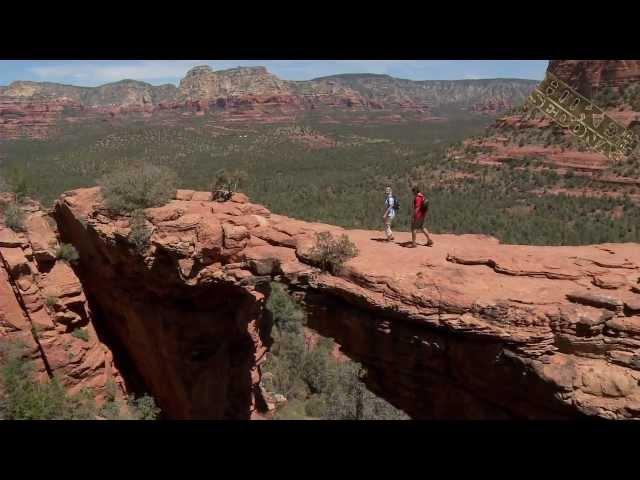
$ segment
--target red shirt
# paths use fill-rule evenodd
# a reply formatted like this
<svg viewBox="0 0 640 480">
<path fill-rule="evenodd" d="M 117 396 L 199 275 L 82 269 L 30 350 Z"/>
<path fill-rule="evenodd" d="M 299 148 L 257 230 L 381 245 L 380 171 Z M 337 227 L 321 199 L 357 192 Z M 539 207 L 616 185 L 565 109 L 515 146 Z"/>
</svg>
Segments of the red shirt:
<svg viewBox="0 0 640 480">
<path fill-rule="evenodd" d="M 415 198 L 414 201 L 414 218 L 418 219 L 419 220 L 423 219 L 425 217 L 425 213 L 423 210 L 423 206 L 425 201 L 425 197 L 422 193 L 418 193 Z"/>
</svg>

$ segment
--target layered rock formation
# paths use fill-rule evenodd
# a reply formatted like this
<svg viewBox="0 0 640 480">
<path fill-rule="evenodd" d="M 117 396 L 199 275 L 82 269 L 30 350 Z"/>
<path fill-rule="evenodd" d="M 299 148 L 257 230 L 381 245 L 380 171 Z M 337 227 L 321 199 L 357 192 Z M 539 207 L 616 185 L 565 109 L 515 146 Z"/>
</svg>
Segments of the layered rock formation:
<svg viewBox="0 0 640 480">
<path fill-rule="evenodd" d="M 16 81 L 0 90 L 0 140 L 26 137 L 41 139 L 54 135 L 63 118 L 71 122 L 85 121 L 94 119 L 105 120 L 115 116 L 135 114 L 148 115 L 160 110 L 170 110 L 174 107 L 177 88 L 173 85 L 153 86 L 149 84 L 132 80 L 123 80 L 97 87 L 82 87 L 45 82 Z"/>
<path fill-rule="evenodd" d="M 55 253 L 58 243 L 54 221 L 36 203 L 30 202 L 24 206 L 25 213 L 24 232 L 17 233 L 8 228 L 0 220 L 0 342 L 15 341 L 22 342 L 26 348 L 28 357 L 33 363 L 39 379 L 55 376 L 72 396 L 87 388 L 100 406 L 107 396 L 114 393 L 121 399 L 127 392 L 127 388 L 115 365 L 111 351 L 100 341 L 92 323 L 92 312 L 88 304 L 81 284 L 70 265 L 56 258 Z M 5 194 L 0 200 L 9 200 Z"/>
<path fill-rule="evenodd" d="M 474 236 L 436 236 L 436 246 L 412 257 L 408 269 L 406 250 L 366 246 L 371 232 L 354 232 L 350 236 L 368 254 L 352 260 L 347 278 L 323 277 L 315 287 L 340 298 L 327 303 L 323 294 L 313 293 L 318 312 L 312 325 L 325 327 L 320 330 L 336 338 L 346 352 L 368 366 L 370 388 L 418 418 L 561 418 L 591 414 L 607 418 L 638 417 L 638 347 L 629 331 L 618 330 L 619 326 L 637 324 L 637 294 L 632 291 L 638 280 L 637 245 L 558 248 L 499 245 L 494 239 Z"/>
<path fill-rule="evenodd" d="M 301 113 L 319 109 L 340 110 L 397 110 L 416 113 L 418 121 L 423 119 L 431 107 L 479 108 L 482 104 L 485 112 L 493 112 L 492 108 L 521 102 L 532 90 L 536 82 L 528 80 L 502 80 L 428 81 L 418 82 L 398 79 L 385 75 L 340 75 L 305 81 L 285 81 L 270 73 L 263 67 L 241 67 L 214 72 L 208 65 L 192 68 L 181 81 L 180 86 L 166 85 L 154 86 L 144 82 L 124 80 L 97 87 L 81 87 L 45 82 L 16 81 L 6 87 L 0 87 L 0 140 L 22 136 L 42 138 L 52 133 L 55 122 L 60 120 L 64 109 L 70 113 L 68 120 L 99 118 L 108 119 L 122 115 L 140 115 L 146 118 L 157 114 L 176 113 L 187 115 L 215 114 L 222 121 L 250 122 L 265 121 L 275 122 L 292 121 Z"/>
<path fill-rule="evenodd" d="M 46 138 L 55 128 L 62 112 L 66 110 L 78 112 L 83 108 L 79 105 L 66 100 L 38 101 L 25 100 L 20 98 L 3 97 L 0 91 L 0 139 L 11 139 L 25 137 L 37 139 Z"/>
<path fill-rule="evenodd" d="M 147 210 L 148 227 L 153 229 L 150 248 L 142 254 L 137 253 L 126 239 L 130 229 L 127 218 L 109 217 L 107 212 L 100 208 L 98 189 L 75 191 L 64 196 L 55 208 L 62 237 L 74 243 L 81 256 L 79 274 L 92 302 L 99 327 L 111 340 L 112 346 L 122 353 L 125 362 L 140 375 L 168 418 L 207 418 L 246 419 L 263 403 L 259 387 L 259 367 L 269 343 L 269 336 L 264 337 L 261 312 L 265 293 L 252 274 L 243 268 L 239 254 L 247 245 L 249 239 L 245 223 L 251 224 L 267 210 L 238 200 L 221 206 L 221 211 L 212 212 L 212 203 L 205 201 L 177 201 L 166 207 Z M 206 193 L 194 196 L 206 201 Z"/>
<path fill-rule="evenodd" d="M 170 84 L 154 86 L 145 82 L 125 79 L 120 81 L 111 83 L 96 87 L 83 87 L 46 82 L 18 81 L 12 83 L 0 91 L 0 95 L 8 98 L 38 101 L 65 100 L 88 107 L 98 107 L 155 104 L 174 100 L 178 88 Z"/>
<path fill-rule="evenodd" d="M 562 80 L 589 98 L 602 89 L 608 87 L 621 88 L 640 81 L 640 60 L 552 60 L 549 64 L 548 70 Z"/>
<path fill-rule="evenodd" d="M 497 119 L 483 137 L 465 140 L 463 149 L 453 149 L 452 156 L 477 164 L 498 165 L 515 160 L 532 160 L 547 168 L 556 169 L 561 175 L 570 170 L 591 181 L 594 185 L 587 194 L 593 196 L 615 195 L 618 186 L 631 185 L 625 192 L 633 198 L 635 193 L 633 186 L 637 184 L 638 149 L 627 161 L 614 162 L 601 153 L 591 150 L 586 144 L 533 107 L 526 106 L 511 111 L 506 115 Z M 640 134 L 640 60 L 555 60 L 550 62 L 548 70 L 590 99 L 616 121 L 635 132 Z"/>
<path fill-rule="evenodd" d="M 424 112 L 433 107 L 454 106 L 465 108 L 483 104 L 495 106 L 517 104 L 523 101 L 535 86 L 536 81 L 503 79 L 448 81 L 414 81 L 395 78 L 387 75 L 357 74 L 338 75 L 319 78 L 308 81 L 283 81 L 267 71 L 264 67 L 243 67 L 220 71 L 212 71 L 208 66 L 193 68 L 181 82 L 178 98 L 183 100 L 216 103 L 222 99 L 245 98 L 252 103 L 277 103 L 303 109 L 314 109 L 324 107 L 359 109 L 401 109 Z"/>
<path fill-rule="evenodd" d="M 515 105 L 508 101 L 504 100 L 488 100 L 481 103 L 474 104 L 470 108 L 471 111 L 486 114 L 497 114 L 508 110 L 514 107 Z"/>
<path fill-rule="evenodd" d="M 292 93 L 288 83 L 269 73 L 265 67 L 240 67 L 228 70 L 214 71 L 209 66 L 201 66 L 191 69 L 181 81 L 179 89 L 179 98 L 186 101 L 190 100 L 211 99 L 249 95 L 267 96 L 282 95 L 288 95 Z"/>
<path fill-rule="evenodd" d="M 508 79 L 454 80 L 449 81 L 443 80 L 414 81 L 396 78 L 386 75 L 364 74 L 346 74 L 315 79 L 310 82 L 316 88 L 332 91 L 342 88 L 355 92 L 368 101 L 387 108 L 391 105 L 412 109 L 425 108 L 457 107 L 468 109 L 480 104 L 520 104 L 533 90 L 537 82 L 533 80 Z"/>
<path fill-rule="evenodd" d="M 367 386 L 415 418 L 557 418 L 596 417 L 616 419 L 640 417 L 640 248 L 633 244 L 574 247 L 536 247 L 505 245 L 490 237 L 438 235 L 433 248 L 404 249 L 401 244 L 380 242 L 376 232 L 343 230 L 334 226 L 301 222 L 277 215 L 239 195 L 225 203 L 211 202 L 208 192 L 181 191 L 167 206 L 145 210 L 150 245 L 138 252 L 128 240 L 130 221 L 104 209 L 98 188 L 70 191 L 57 202 L 55 213 L 63 240 L 73 243 L 80 253 L 79 275 L 89 296 L 98 328 L 108 333 L 113 347 L 128 357 L 163 410 L 172 418 L 249 418 L 265 407 L 260 386 L 260 364 L 269 345 L 269 321 L 262 313 L 271 278 L 285 282 L 307 305 L 311 327 L 339 342 L 344 353 L 368 367 Z M 361 251 L 337 277 L 311 266 L 310 250 L 316 232 L 346 233 Z"/>
</svg>

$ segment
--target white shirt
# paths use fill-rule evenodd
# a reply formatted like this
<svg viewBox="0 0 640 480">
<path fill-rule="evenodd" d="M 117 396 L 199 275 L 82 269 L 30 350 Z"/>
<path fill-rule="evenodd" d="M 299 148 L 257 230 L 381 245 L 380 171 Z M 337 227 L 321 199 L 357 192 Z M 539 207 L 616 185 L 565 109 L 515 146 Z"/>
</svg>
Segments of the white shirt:
<svg viewBox="0 0 640 480">
<path fill-rule="evenodd" d="M 385 200 L 385 206 L 387 209 L 388 214 L 386 215 L 390 218 L 394 218 L 395 217 L 394 200 L 393 196 L 392 195 L 388 195 Z"/>
</svg>

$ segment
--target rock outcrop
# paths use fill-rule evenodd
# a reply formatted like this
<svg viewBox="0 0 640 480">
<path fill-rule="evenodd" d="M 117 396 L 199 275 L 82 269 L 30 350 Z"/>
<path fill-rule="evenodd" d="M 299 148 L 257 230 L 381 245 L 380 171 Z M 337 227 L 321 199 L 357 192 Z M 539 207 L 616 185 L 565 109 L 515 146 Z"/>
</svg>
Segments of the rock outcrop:
<svg viewBox="0 0 640 480">
<path fill-rule="evenodd" d="M 453 80 L 436 80 L 414 81 L 396 78 L 387 75 L 365 74 L 344 74 L 310 80 L 314 89 L 334 92 L 342 90 L 353 92 L 367 101 L 385 108 L 394 107 L 408 109 L 454 107 L 470 109 L 479 104 L 520 104 L 533 90 L 537 82 L 533 80 L 509 79 Z"/>
<path fill-rule="evenodd" d="M 147 83 L 130 80 L 123 80 L 97 87 L 82 87 L 45 82 L 17 81 L 0 90 L 0 140 L 26 137 L 37 139 L 48 138 L 58 131 L 64 120 L 71 122 L 94 120 L 107 120 L 116 116 L 136 114 L 149 116 L 156 111 L 171 109 L 178 89 L 173 85 L 154 86 Z"/>
<path fill-rule="evenodd" d="M 128 242 L 129 219 L 110 213 L 101 203 L 99 188 L 70 191 L 57 202 L 55 214 L 63 240 L 74 244 L 81 254 L 78 272 L 91 303 L 97 330 L 107 332 L 115 350 L 127 357 L 169 418 L 250 418 L 266 407 L 260 388 L 260 364 L 269 345 L 269 320 L 262 312 L 272 278 L 284 282 L 307 306 L 311 327 L 340 343 L 342 352 L 368 367 L 367 384 L 373 391 L 416 418 L 570 418 L 595 417 L 614 419 L 640 418 L 640 249 L 634 243 L 575 247 L 538 247 L 503 245 L 493 238 L 473 235 L 436 235 L 433 248 L 405 249 L 401 244 L 381 242 L 377 233 L 303 222 L 276 215 L 238 194 L 228 203 L 211 202 L 207 192 L 180 191 L 168 205 L 144 211 L 151 240 L 142 252 Z M 315 232 L 346 233 L 361 251 L 337 276 L 324 273 L 313 266 L 309 255 Z"/>
<path fill-rule="evenodd" d="M 489 99 L 480 103 L 475 104 L 470 107 L 470 111 L 476 112 L 484 114 L 496 114 L 504 112 L 509 110 L 515 106 L 510 101 L 502 100 L 493 100 Z"/>
<path fill-rule="evenodd" d="M 490 114 L 502 104 L 518 104 L 532 91 L 536 81 L 524 80 L 502 80 L 428 81 L 418 82 L 394 78 L 386 75 L 340 75 L 305 81 L 285 81 L 267 71 L 265 67 L 241 67 L 216 71 L 207 66 L 199 66 L 188 71 L 178 87 L 169 84 L 157 86 L 133 80 L 124 80 L 95 87 L 82 87 L 45 82 L 17 81 L 0 88 L 0 140 L 22 137 L 44 138 L 56 132 L 55 125 L 63 119 L 74 122 L 96 119 L 106 121 L 119 117 L 132 115 L 144 118 L 174 114 L 174 120 L 187 116 L 215 115 L 218 120 L 229 122 L 292 122 L 298 115 L 311 111 L 369 111 L 392 110 L 405 114 L 411 113 L 416 121 L 432 121 L 433 117 L 430 113 L 431 107 L 481 108 Z"/>
<path fill-rule="evenodd" d="M 264 109 L 265 105 L 278 106 L 289 112 L 327 107 L 354 110 L 372 110 L 397 109 L 426 114 L 432 107 L 453 106 L 471 108 L 475 105 L 486 104 L 494 108 L 504 104 L 520 103 L 533 90 L 536 81 L 495 79 L 491 80 L 439 81 L 415 81 L 399 79 L 386 75 L 358 74 L 337 75 L 305 81 L 283 81 L 262 67 L 241 67 L 227 70 L 215 71 L 205 65 L 190 70 L 180 84 L 178 99 L 185 101 L 197 101 L 207 109 L 230 107 L 238 104 L 238 99 L 244 99 L 243 106 L 250 105 Z"/>
<path fill-rule="evenodd" d="M 228 70 L 214 71 L 209 66 L 202 66 L 191 69 L 181 81 L 179 89 L 179 99 L 187 100 L 213 99 L 249 95 L 267 96 L 282 95 L 289 95 L 293 93 L 288 83 L 269 73 L 265 67 L 240 67 Z"/>
<path fill-rule="evenodd" d="M 178 191 L 178 200 L 165 207 L 146 210 L 148 227 L 153 229 L 150 246 L 142 255 L 126 240 L 130 230 L 127 218 L 112 217 L 100 206 L 98 188 L 67 193 L 56 205 L 56 215 L 62 238 L 73 243 L 79 251 L 81 260 L 78 271 L 92 304 L 98 329 L 110 338 L 112 348 L 120 353 L 123 362 L 138 373 L 168 418 L 248 419 L 263 403 L 259 387 L 259 366 L 269 345 L 268 328 L 263 328 L 261 311 L 266 292 L 256 276 L 243 266 L 241 254 L 250 242 L 248 226 L 264 222 L 265 208 L 249 204 L 237 197 L 230 204 L 210 203 L 211 194 Z M 220 206 L 220 210 L 212 211 L 212 206 Z"/>
<path fill-rule="evenodd" d="M 38 101 L 4 97 L 0 94 L 0 139 L 11 139 L 25 137 L 40 139 L 46 138 L 54 130 L 63 111 L 77 111 L 81 109 L 80 105 L 64 100 Z"/>
<path fill-rule="evenodd" d="M 553 169 L 562 176 L 569 171 L 589 181 L 589 187 L 582 190 L 575 188 L 566 189 L 561 185 L 545 185 L 549 191 L 578 196 L 613 197 L 625 195 L 637 202 L 638 198 L 635 189 L 637 182 L 638 149 L 626 161 L 614 162 L 603 154 L 592 149 L 583 141 L 530 105 L 521 105 L 496 120 L 482 137 L 466 139 L 462 149 L 456 148 L 451 151 L 451 156 L 475 164 L 495 166 L 512 162 L 534 162 L 538 168 Z M 546 69 L 580 92 L 605 111 L 607 115 L 628 129 L 640 134 L 640 60 L 553 60 Z"/>
<path fill-rule="evenodd" d="M 549 64 L 548 70 L 587 97 L 591 97 L 600 90 L 607 87 L 619 88 L 640 82 L 640 60 L 552 60 Z"/>
<path fill-rule="evenodd" d="M 98 407 L 109 396 L 115 393 L 118 399 L 127 394 L 127 388 L 114 362 L 111 351 L 100 341 L 92 323 L 92 313 L 79 280 L 69 264 L 56 258 L 55 252 L 59 243 L 54 221 L 34 201 L 23 205 L 25 212 L 24 231 L 17 233 L 8 228 L 0 220 L 0 341 L 20 341 L 26 348 L 28 357 L 35 367 L 37 378 L 42 379 L 55 376 L 72 396 L 87 388 L 96 400 Z M 4 194 L 0 200 L 9 200 Z"/>
<path fill-rule="evenodd" d="M 178 89 L 170 84 L 154 86 L 145 82 L 125 79 L 117 82 L 110 83 L 96 87 L 84 87 L 47 82 L 15 81 L 0 91 L 0 95 L 7 98 L 34 101 L 44 101 L 61 100 L 89 107 L 101 107 L 156 104 L 174 100 Z"/>
</svg>

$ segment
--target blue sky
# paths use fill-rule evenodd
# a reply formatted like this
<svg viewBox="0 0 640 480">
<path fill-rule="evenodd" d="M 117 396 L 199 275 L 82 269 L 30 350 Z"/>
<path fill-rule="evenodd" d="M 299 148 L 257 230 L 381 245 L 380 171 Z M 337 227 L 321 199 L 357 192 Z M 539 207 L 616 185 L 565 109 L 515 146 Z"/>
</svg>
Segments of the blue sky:
<svg viewBox="0 0 640 480">
<path fill-rule="evenodd" d="M 273 60 L 124 60 L 90 60 L 0 61 L 0 85 L 6 85 L 16 80 L 48 81 L 86 86 L 94 86 L 127 78 L 145 81 L 153 84 L 172 83 L 176 84 L 192 66 L 208 64 L 215 70 L 244 66 L 264 65 L 271 72 L 286 80 L 305 80 L 317 77 L 341 73 L 380 73 L 415 80 L 438 80 L 484 78 L 524 78 L 542 80 L 548 61 L 540 60 Z"/>
</svg>

